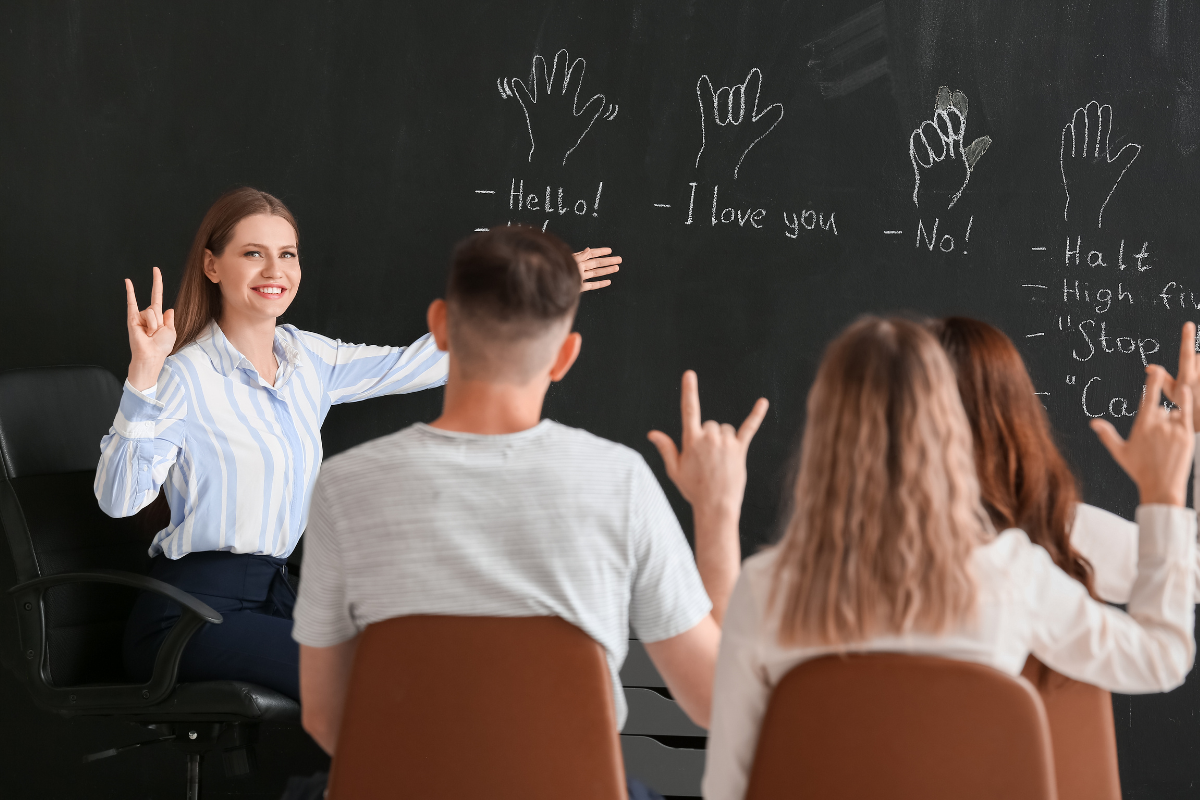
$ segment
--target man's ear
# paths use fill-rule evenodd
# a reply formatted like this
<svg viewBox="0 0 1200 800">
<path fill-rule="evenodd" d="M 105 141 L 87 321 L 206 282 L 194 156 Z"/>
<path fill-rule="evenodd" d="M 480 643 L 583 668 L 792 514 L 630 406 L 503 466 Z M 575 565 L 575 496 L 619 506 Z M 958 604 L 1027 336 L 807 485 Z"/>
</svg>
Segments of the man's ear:
<svg viewBox="0 0 1200 800">
<path fill-rule="evenodd" d="M 427 321 L 430 331 L 433 335 L 438 349 L 444 352 L 449 352 L 449 346 L 447 316 L 447 303 L 440 298 L 433 301 L 427 310 Z"/>
<path fill-rule="evenodd" d="M 581 350 L 582 338 L 578 332 L 571 332 L 564 341 L 559 350 L 555 361 L 550 370 L 551 381 L 556 382 L 562 380 L 575 362 Z"/>
<path fill-rule="evenodd" d="M 216 271 L 215 262 L 215 257 L 211 250 L 205 248 L 203 271 L 210 281 L 214 283 L 219 283 L 219 278 Z"/>
</svg>

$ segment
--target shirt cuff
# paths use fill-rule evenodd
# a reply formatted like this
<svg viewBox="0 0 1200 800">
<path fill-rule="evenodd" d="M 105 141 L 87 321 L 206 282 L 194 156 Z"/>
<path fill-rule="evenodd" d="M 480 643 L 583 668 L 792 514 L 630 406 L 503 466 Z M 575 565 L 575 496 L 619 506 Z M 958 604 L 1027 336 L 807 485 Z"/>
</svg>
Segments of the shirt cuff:
<svg viewBox="0 0 1200 800">
<path fill-rule="evenodd" d="M 119 410 L 114 422 L 114 429 L 121 436 L 128 439 L 153 438 L 155 434 L 155 423 L 163 410 L 164 404 L 145 392 L 141 392 L 133 388 L 127 379 L 124 385 Z M 152 391 L 157 387 L 152 387 Z"/>
<path fill-rule="evenodd" d="M 1194 510 L 1178 506 L 1159 504 L 1144 504 L 1137 507 L 1135 519 L 1139 526 L 1138 547 L 1139 563 L 1164 562 L 1176 562 L 1188 558 L 1196 536 L 1197 516 Z"/>
</svg>

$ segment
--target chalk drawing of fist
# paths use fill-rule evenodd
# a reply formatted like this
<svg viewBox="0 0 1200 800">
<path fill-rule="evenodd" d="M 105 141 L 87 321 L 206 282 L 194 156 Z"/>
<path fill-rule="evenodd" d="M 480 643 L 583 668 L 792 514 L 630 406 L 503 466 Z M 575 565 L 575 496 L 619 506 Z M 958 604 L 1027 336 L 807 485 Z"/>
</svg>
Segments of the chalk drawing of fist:
<svg viewBox="0 0 1200 800">
<path fill-rule="evenodd" d="M 776 126 L 785 114 L 781 103 L 776 103 L 759 110 L 759 99 L 763 73 L 757 68 L 752 68 L 743 83 L 714 90 L 708 75 L 702 75 L 696 84 L 701 113 L 701 146 L 696 159 L 697 168 L 707 149 L 710 154 L 705 161 L 717 161 L 719 169 L 732 164 L 735 180 L 746 154 Z"/>
<path fill-rule="evenodd" d="M 952 194 L 946 208 L 952 208 L 963 193 L 979 160 L 991 144 L 990 136 L 977 137 L 970 145 L 965 145 L 968 110 L 967 97 L 960 91 L 951 92 L 947 86 L 939 89 L 935 103 L 933 118 L 922 122 L 910 137 L 910 156 L 914 171 L 915 182 L 913 196 L 914 204 L 920 207 L 919 195 L 924 181 L 927 195 Z"/>
<path fill-rule="evenodd" d="M 1075 110 L 1072 121 L 1063 128 L 1060 158 L 1064 189 L 1067 197 L 1064 213 L 1064 221 L 1089 224 L 1093 218 L 1101 228 L 1104 210 L 1122 177 L 1140 153 L 1141 145 L 1128 143 L 1115 155 L 1110 154 L 1109 138 L 1112 126 L 1112 106 L 1091 101 L 1086 106 Z"/>
<path fill-rule="evenodd" d="M 515 97 L 524 111 L 530 142 L 528 161 L 532 162 L 535 151 L 539 151 L 539 159 L 547 158 L 563 165 L 603 112 L 605 120 L 614 120 L 618 111 L 617 105 L 607 105 L 604 94 L 596 94 L 581 105 L 579 96 L 586 67 L 585 59 L 579 57 L 571 64 L 567 51 L 563 49 L 556 53 L 548 73 L 545 60 L 539 55 L 534 57 L 528 86 L 521 78 L 497 79 L 497 86 L 503 99 Z"/>
</svg>

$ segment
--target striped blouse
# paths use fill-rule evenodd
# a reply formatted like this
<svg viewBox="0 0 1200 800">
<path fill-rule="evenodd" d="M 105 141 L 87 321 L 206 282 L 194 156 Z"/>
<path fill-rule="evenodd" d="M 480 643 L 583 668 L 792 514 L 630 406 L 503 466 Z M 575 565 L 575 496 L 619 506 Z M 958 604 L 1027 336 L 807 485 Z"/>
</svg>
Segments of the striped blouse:
<svg viewBox="0 0 1200 800">
<path fill-rule="evenodd" d="M 445 383 L 448 361 L 429 333 L 406 348 L 348 344 L 286 325 L 276 327 L 274 352 L 279 364 L 274 386 L 268 385 L 214 322 L 200 338 L 166 360 L 155 387 L 139 393 L 127 381 L 113 426 L 103 440 L 94 489 L 102 510 L 112 517 L 130 516 L 153 501 L 164 484 L 171 511 L 171 523 L 154 537 L 149 554 L 178 559 L 190 552 L 217 550 L 287 557 L 295 547 L 305 527 L 311 495 L 322 460 L 321 426 L 331 405 L 435 387 Z"/>
</svg>

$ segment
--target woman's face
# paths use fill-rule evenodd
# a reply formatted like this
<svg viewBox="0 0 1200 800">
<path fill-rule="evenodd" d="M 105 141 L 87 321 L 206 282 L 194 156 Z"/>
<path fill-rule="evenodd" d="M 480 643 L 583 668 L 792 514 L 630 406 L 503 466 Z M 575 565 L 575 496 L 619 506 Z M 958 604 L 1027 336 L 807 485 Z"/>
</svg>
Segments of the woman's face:
<svg viewBox="0 0 1200 800">
<path fill-rule="evenodd" d="M 222 320 L 234 316 L 249 321 L 273 319 L 283 314 L 293 300 L 301 279 L 296 231 L 285 218 L 267 214 L 245 217 L 236 226 L 229 242 L 219 257 L 206 250 L 205 273 L 209 279 L 220 286 L 222 297 Z"/>
</svg>

